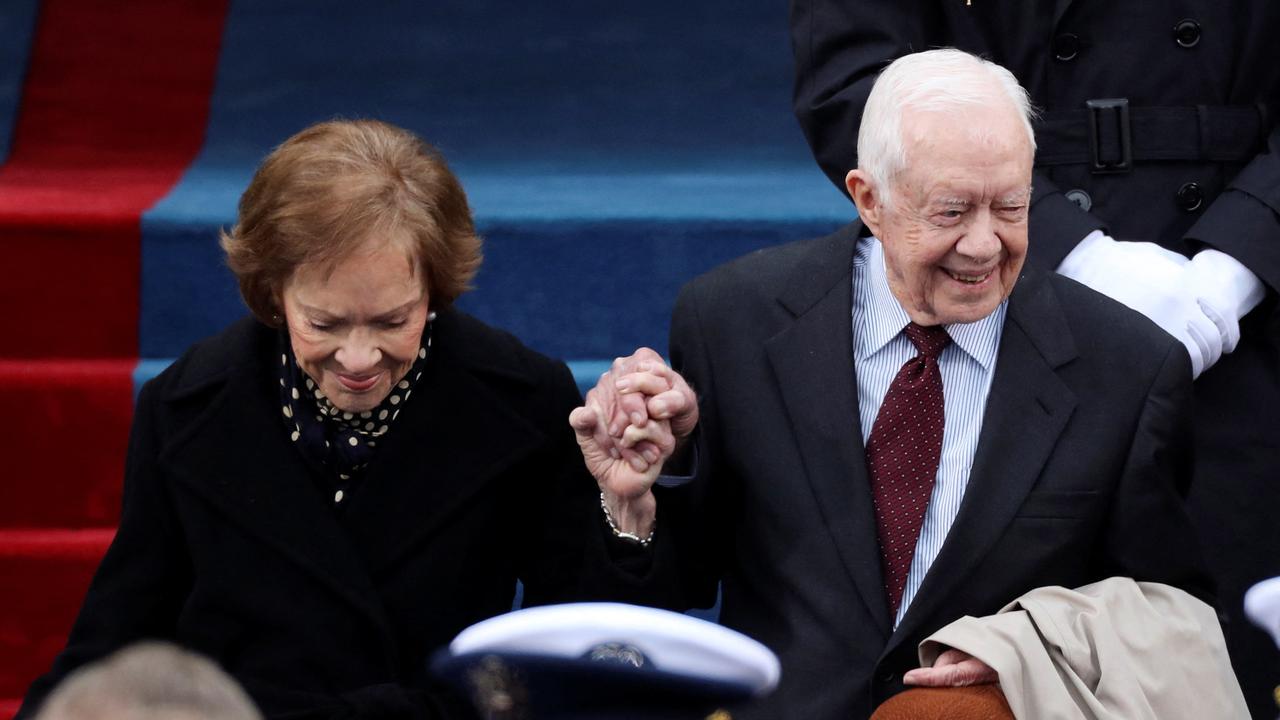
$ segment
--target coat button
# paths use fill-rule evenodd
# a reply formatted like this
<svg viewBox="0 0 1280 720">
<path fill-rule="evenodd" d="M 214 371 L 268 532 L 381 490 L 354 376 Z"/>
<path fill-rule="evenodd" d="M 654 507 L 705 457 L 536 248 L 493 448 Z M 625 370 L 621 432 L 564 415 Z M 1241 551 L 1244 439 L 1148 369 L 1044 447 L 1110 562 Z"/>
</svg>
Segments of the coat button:
<svg viewBox="0 0 1280 720">
<path fill-rule="evenodd" d="M 1085 191 L 1081 189 L 1072 189 L 1065 193 L 1066 198 L 1079 207 L 1083 211 L 1087 212 L 1091 209 L 1092 203 L 1091 196 Z"/>
<path fill-rule="evenodd" d="M 1191 48 L 1197 45 L 1201 37 L 1201 27 L 1199 23 L 1191 19 L 1185 19 L 1178 22 L 1174 28 L 1174 37 L 1178 45 L 1184 48 Z"/>
<path fill-rule="evenodd" d="M 1055 37 L 1052 43 L 1052 50 L 1056 59 L 1063 62 L 1071 61 L 1078 55 L 1080 47 L 1080 39 L 1075 33 L 1064 33 Z"/>
<path fill-rule="evenodd" d="M 1193 212 L 1197 210 L 1202 206 L 1204 198 L 1204 194 L 1202 189 L 1197 182 L 1189 182 L 1182 185 L 1177 191 L 1175 195 L 1175 201 L 1179 208 L 1187 212 Z"/>
</svg>

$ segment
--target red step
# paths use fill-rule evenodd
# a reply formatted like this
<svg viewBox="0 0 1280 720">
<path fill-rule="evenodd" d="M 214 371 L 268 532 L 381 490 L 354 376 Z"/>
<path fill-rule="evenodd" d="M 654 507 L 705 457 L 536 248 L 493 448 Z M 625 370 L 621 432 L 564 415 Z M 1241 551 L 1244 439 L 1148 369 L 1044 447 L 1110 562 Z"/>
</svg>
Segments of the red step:
<svg viewBox="0 0 1280 720">
<path fill-rule="evenodd" d="M 136 362 L 129 360 L 0 360 L 0 436 L 4 447 L 19 450 L 8 453 L 7 481 L 0 484 L 0 527 L 39 527 L 68 528 L 112 526 L 118 521 L 123 473 L 132 408 L 132 372 Z"/>
<path fill-rule="evenodd" d="M 48 670 L 54 658 L 62 649 L 96 567 L 114 535 L 112 527 L 82 530 L 13 529 L 0 531 L 0 698 L 21 698 L 34 678 Z"/>
<path fill-rule="evenodd" d="M 41 6 L 7 164 L 0 168 L 0 250 L 10 271 L 0 289 L 0 357 L 127 357 L 137 355 L 140 264 L 140 216 L 173 186 L 202 145 L 227 0 L 137 0 L 110 4 L 97 0 L 44 0 Z"/>
</svg>

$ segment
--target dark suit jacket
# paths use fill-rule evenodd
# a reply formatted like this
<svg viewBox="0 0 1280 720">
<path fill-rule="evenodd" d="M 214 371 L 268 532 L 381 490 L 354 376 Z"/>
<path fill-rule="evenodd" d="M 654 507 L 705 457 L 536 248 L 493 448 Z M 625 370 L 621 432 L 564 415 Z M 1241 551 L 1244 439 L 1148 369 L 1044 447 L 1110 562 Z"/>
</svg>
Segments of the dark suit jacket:
<svg viewBox="0 0 1280 720">
<path fill-rule="evenodd" d="M 525 348 L 514 338 L 456 311 L 443 309 L 434 324 L 433 353 L 419 387 L 339 515 L 290 442 L 279 417 L 275 333 L 249 319 L 196 346 L 141 391 L 131 438 L 121 526 L 95 578 L 67 646 L 50 673 L 34 683 L 21 715 L 29 715 L 54 684 L 73 669 L 142 637 L 167 638 L 213 657 L 240 681 L 268 715 L 308 717 L 469 717 L 458 699 L 430 684 L 427 657 L 467 625 L 510 609 L 517 577 L 524 581 L 526 604 L 573 597 L 582 573 L 584 537 L 597 534 L 595 483 L 586 473 L 566 416 L 581 400 L 568 368 Z"/>
<path fill-rule="evenodd" d="M 770 645 L 782 660 L 782 686 L 762 707 L 743 711 L 740 717 L 837 719 L 862 717 L 900 688 L 902 673 L 917 666 L 916 646 L 925 636 L 960 616 L 990 614 L 1029 589 L 1047 585 L 1077 586 L 1113 575 L 1169 583 L 1206 596 L 1208 581 L 1174 484 L 1188 472 L 1186 433 L 1190 382 L 1187 356 L 1174 341 L 1142 317 L 1066 278 L 1027 273 L 1012 294 L 977 454 L 959 516 L 898 630 L 894 631 L 887 606 L 858 412 L 851 331 L 851 264 L 858 223 L 828 237 L 764 250 L 725 265 L 685 286 L 676 304 L 671 344 L 673 362 L 699 395 L 698 472 L 691 484 L 665 491 L 659 499 L 657 565 L 679 574 L 679 601 L 697 604 L 712 600 L 715 580 L 723 578 L 721 621 Z"/>
</svg>

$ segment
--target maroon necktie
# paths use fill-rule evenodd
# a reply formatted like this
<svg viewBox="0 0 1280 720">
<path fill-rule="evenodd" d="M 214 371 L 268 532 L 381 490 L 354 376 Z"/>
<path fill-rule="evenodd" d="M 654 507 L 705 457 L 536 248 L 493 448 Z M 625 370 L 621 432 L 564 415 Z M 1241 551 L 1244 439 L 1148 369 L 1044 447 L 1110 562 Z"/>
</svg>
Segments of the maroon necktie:
<svg viewBox="0 0 1280 720">
<path fill-rule="evenodd" d="M 942 326 L 924 327 L 911 322 L 903 330 L 920 354 L 904 363 L 890 386 L 876 418 L 866 446 L 878 533 L 882 554 L 886 591 L 892 615 L 896 615 L 903 593 L 923 520 L 930 498 L 940 460 L 944 423 L 943 385 L 937 357 L 951 340 Z"/>
</svg>

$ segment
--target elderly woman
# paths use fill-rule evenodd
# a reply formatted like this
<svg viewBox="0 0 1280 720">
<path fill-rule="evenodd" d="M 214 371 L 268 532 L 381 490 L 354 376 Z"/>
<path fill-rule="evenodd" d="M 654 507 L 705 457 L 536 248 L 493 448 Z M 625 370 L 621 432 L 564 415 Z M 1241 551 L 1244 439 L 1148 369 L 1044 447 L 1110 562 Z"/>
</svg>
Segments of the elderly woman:
<svg viewBox="0 0 1280 720">
<path fill-rule="evenodd" d="M 19 717 L 31 714 L 55 682 L 76 668 L 141 638 L 167 639 L 212 657 L 240 682 L 268 717 L 470 717 L 461 700 L 430 682 L 427 657 L 467 625 L 510 609 L 517 578 L 524 581 L 526 604 L 580 597 L 585 545 L 598 512 L 596 492 L 564 419 L 581 398 L 567 369 L 452 307 L 482 261 L 465 194 L 439 154 L 409 132 L 378 122 L 323 122 L 290 138 L 265 160 L 240 201 L 238 224 L 221 240 L 252 316 L 195 346 L 140 391 L 130 444 L 120 529 L 93 582 L 65 650 L 49 673 L 34 684 Z"/>
</svg>

